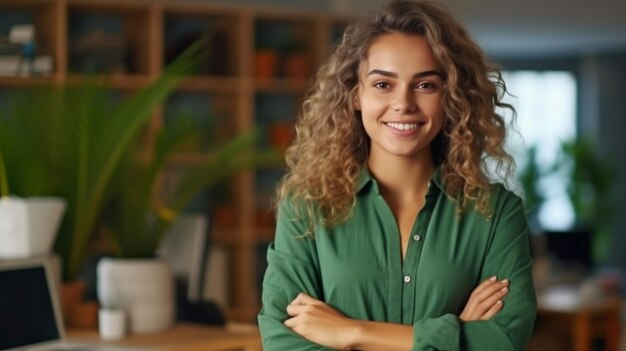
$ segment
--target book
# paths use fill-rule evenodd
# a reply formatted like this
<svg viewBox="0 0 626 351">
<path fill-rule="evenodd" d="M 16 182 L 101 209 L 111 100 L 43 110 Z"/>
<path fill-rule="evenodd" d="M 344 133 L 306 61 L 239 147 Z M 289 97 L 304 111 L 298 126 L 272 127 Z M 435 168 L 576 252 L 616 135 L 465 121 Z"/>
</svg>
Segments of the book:
<svg viewBox="0 0 626 351">
<path fill-rule="evenodd" d="M 37 56 L 32 59 L 28 59 L 19 55 L 0 55 L 0 76 L 27 76 L 48 75 L 53 72 L 53 60 L 51 56 L 43 55 L 45 56 Z"/>
</svg>

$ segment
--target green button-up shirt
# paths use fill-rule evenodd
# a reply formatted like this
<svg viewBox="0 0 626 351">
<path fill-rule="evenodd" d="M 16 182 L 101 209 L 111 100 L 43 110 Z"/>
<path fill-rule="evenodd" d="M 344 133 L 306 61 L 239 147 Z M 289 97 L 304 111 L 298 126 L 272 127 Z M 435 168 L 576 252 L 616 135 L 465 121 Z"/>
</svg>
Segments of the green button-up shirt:
<svg viewBox="0 0 626 351">
<path fill-rule="evenodd" d="M 493 185 L 491 199 L 492 217 L 487 218 L 469 206 L 458 216 L 455 203 L 445 195 L 438 171 L 430 182 L 425 205 L 416 218 L 404 261 L 401 255 L 400 233 L 392 212 L 380 193 L 377 182 L 364 170 L 359 181 L 355 207 L 349 220 L 331 228 L 316 225 L 313 237 L 302 237 L 308 225 L 285 201 L 279 207 L 275 240 L 268 249 L 268 267 L 264 278 L 262 298 L 263 306 L 258 318 L 265 351 L 329 350 L 321 346 L 311 343 L 284 326 L 287 306 L 301 291 L 322 300 L 352 319 L 397 323 L 413 325 L 413 350 L 471 350 L 490 351 L 523 350 L 531 334 L 536 314 L 536 298 L 532 280 L 527 221 L 521 199 L 499 184 Z M 495 275 L 501 279 L 510 278 L 510 291 L 504 299 L 504 308 L 489 320 L 463 323 L 458 317 L 472 292 L 483 280 Z"/>
</svg>

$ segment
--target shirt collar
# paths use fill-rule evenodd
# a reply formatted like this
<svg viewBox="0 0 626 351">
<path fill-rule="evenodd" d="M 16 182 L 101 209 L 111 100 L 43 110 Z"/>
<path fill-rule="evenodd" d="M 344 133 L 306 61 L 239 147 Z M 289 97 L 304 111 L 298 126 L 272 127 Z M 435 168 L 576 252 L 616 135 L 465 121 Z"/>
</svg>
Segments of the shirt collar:
<svg viewBox="0 0 626 351">
<path fill-rule="evenodd" d="M 379 193 L 378 183 L 376 181 L 372 176 L 367 166 L 362 166 L 357 183 L 357 195 L 362 192 L 371 187 L 378 193 Z M 443 186 L 441 172 L 441 167 L 437 167 L 429 183 L 429 187 L 428 194 L 435 190 L 438 192 L 443 190 Z"/>
<path fill-rule="evenodd" d="M 371 175 L 367 166 L 363 166 L 361 169 L 358 179 L 357 184 L 357 188 L 356 193 L 358 194 L 371 183 L 376 183 Z M 377 188 L 377 183 L 373 185 Z"/>
</svg>

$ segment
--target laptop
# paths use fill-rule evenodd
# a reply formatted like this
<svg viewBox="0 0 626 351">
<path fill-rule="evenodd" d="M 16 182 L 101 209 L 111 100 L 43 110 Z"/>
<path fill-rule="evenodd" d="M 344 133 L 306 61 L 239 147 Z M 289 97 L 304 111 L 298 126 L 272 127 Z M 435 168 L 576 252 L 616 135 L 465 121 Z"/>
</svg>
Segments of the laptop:
<svg viewBox="0 0 626 351">
<path fill-rule="evenodd" d="M 59 301 L 49 261 L 43 257 L 38 259 L 0 260 L 0 351 L 35 351 L 80 350 L 109 351 L 132 350 L 110 345 L 91 345 L 83 343 L 72 343 L 66 339 Z"/>
</svg>

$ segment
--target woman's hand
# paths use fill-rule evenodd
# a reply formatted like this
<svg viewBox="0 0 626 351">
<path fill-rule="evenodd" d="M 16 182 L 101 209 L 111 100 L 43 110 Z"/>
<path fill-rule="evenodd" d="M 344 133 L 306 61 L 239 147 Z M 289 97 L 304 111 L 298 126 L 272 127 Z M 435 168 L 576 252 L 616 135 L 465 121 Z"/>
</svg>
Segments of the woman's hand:
<svg viewBox="0 0 626 351">
<path fill-rule="evenodd" d="M 287 307 L 287 312 L 291 317 L 284 322 L 285 325 L 295 332 L 308 340 L 321 345 L 335 349 L 342 350 L 350 350 L 350 342 L 349 337 L 354 334 L 356 325 L 354 321 L 346 317 L 336 310 L 327 304 L 304 293 L 300 293 Z"/>
<path fill-rule="evenodd" d="M 488 320 L 501 310 L 503 306 L 502 298 L 509 292 L 508 287 L 509 283 L 508 279 L 500 280 L 499 282 L 495 276 L 486 280 L 477 287 L 472 293 L 463 311 L 459 317 L 462 321 L 466 322 L 478 320 Z"/>
</svg>

